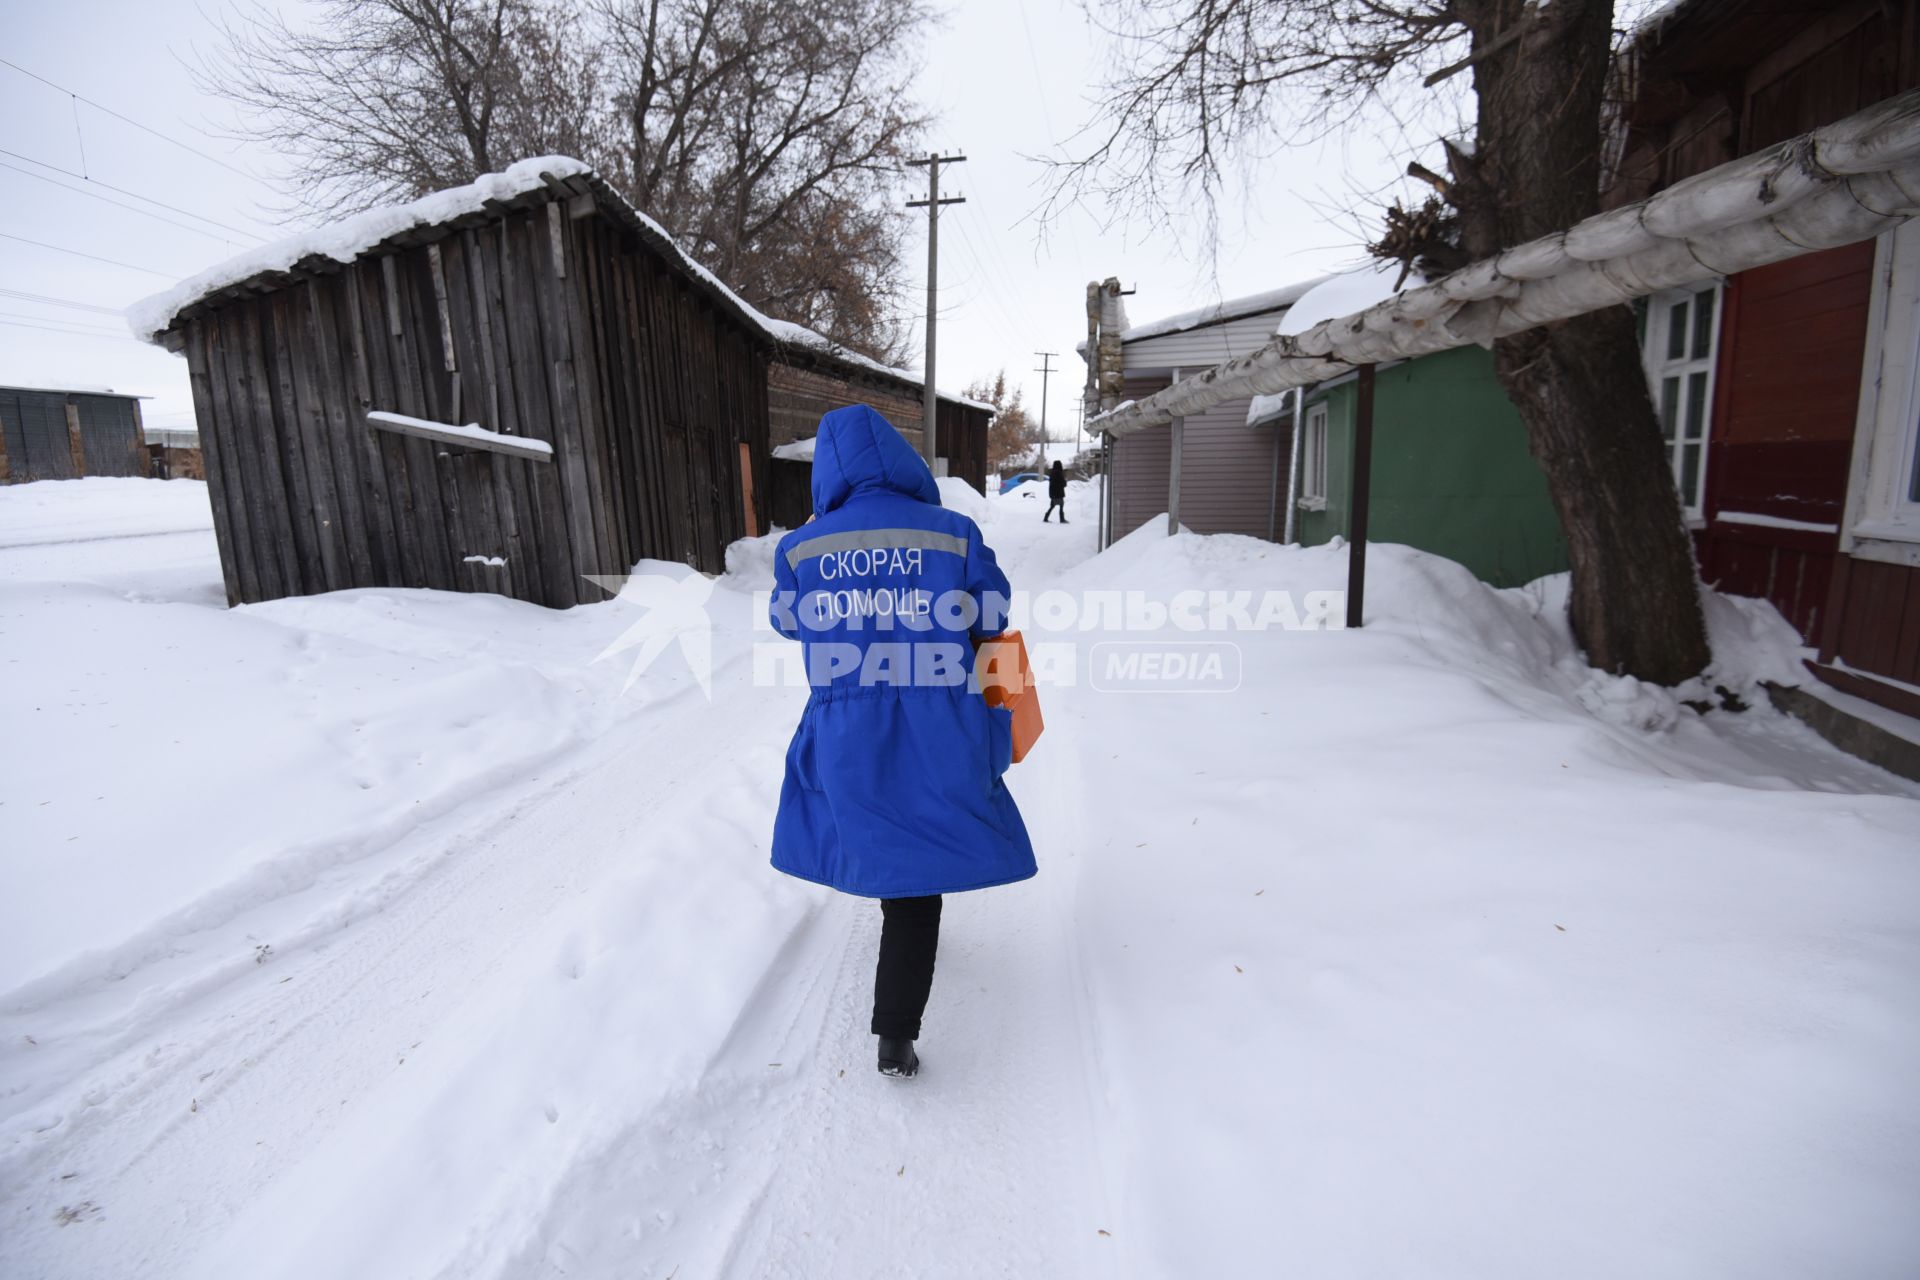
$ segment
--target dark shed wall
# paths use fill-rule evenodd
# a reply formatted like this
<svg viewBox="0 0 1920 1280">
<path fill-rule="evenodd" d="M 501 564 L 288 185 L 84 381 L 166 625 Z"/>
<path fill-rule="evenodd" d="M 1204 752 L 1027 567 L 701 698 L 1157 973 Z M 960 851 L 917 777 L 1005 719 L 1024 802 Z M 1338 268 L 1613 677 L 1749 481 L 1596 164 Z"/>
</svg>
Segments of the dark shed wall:
<svg viewBox="0 0 1920 1280">
<path fill-rule="evenodd" d="M 500 592 L 558 608 L 603 596 L 582 574 L 623 574 L 640 557 L 673 559 L 720 571 L 727 541 L 745 531 L 738 443 L 754 458 L 765 454 L 765 377 L 752 343 L 651 250 L 586 207 L 578 218 L 551 202 L 251 297 L 229 299 L 187 321 L 183 331 L 230 600 L 253 601 L 355 586 L 407 586 Z M 469 422 L 554 445 L 551 463 L 441 445 L 368 427 L 365 414 L 376 408 L 442 422 Z"/>
<path fill-rule="evenodd" d="M 576 293 L 598 388 L 592 399 L 604 407 L 599 433 L 606 476 L 625 478 L 604 496 L 622 572 L 640 557 L 682 561 L 714 573 L 723 570 L 725 546 L 748 531 L 768 528 L 768 394 L 765 349 L 745 329 L 623 227 L 597 216 L 572 219 L 581 268 Z M 754 508 L 749 519 L 742 468 L 749 470 Z"/>
<path fill-rule="evenodd" d="M 768 371 L 772 444 L 779 445 L 815 436 L 821 417 L 830 410 L 864 402 L 878 411 L 919 451 L 924 452 L 922 432 L 923 405 L 917 390 L 907 390 L 888 380 L 843 378 L 830 371 L 800 365 L 776 356 Z"/>
<path fill-rule="evenodd" d="M 863 403 L 877 409 L 918 452 L 924 452 L 922 425 L 924 409 L 918 388 L 903 388 L 897 381 L 876 376 L 862 377 L 802 365 L 776 354 L 767 373 L 771 444 L 780 445 L 814 436 L 822 416 L 833 409 Z M 948 461 L 948 474 L 960 478 L 985 493 L 987 430 L 991 414 L 942 398 L 938 403 L 936 449 Z"/>
<path fill-rule="evenodd" d="M 987 437 L 991 414 L 986 411 L 942 399 L 938 404 L 936 445 L 939 456 L 947 460 L 949 475 L 962 479 L 984 495 L 986 476 Z"/>
</svg>

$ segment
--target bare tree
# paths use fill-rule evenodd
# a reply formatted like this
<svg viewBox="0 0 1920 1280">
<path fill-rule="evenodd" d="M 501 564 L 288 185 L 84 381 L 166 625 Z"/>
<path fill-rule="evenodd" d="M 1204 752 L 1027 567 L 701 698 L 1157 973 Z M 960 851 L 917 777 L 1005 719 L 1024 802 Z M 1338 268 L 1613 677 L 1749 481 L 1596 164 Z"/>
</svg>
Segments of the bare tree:
<svg viewBox="0 0 1920 1280">
<path fill-rule="evenodd" d="M 221 49 L 195 71 L 202 87 L 242 107 L 244 136 L 267 144 L 288 161 L 300 206 L 315 214 L 348 213 L 466 182 L 526 156 L 554 153 L 592 157 L 609 151 L 599 54 L 565 8 L 538 0 L 327 0 L 312 28 L 296 29 L 277 11 L 260 6 L 223 25 Z"/>
<path fill-rule="evenodd" d="M 201 82 L 242 107 L 245 134 L 288 157 L 302 206 L 320 213 L 350 212 L 472 180 L 527 156 L 558 152 L 583 158 L 754 306 L 896 363 L 903 337 L 895 304 L 904 216 L 896 192 L 925 117 L 911 106 L 912 50 L 930 25 L 921 0 L 598 0 L 590 11 L 556 0 L 327 0 L 313 26 L 297 28 L 272 9 L 258 8 L 225 27 L 222 51 L 200 68 Z"/>
<path fill-rule="evenodd" d="M 1601 113 L 1613 32 L 1610 0 L 1128 0 L 1104 0 L 1119 50 L 1099 108 L 1104 124 L 1080 157 L 1059 169 L 1052 205 L 1084 195 L 1109 196 L 1133 211 L 1162 216 L 1192 199 L 1211 209 L 1230 158 L 1356 124 L 1406 124 L 1449 106 L 1445 98 L 1461 72 L 1471 73 L 1473 140 L 1442 140 L 1450 178 L 1414 166 L 1451 209 L 1403 210 L 1390 223 L 1392 248 L 1442 270 L 1571 225 L 1599 209 Z M 1709 659 L 1690 544 L 1642 367 L 1632 312 L 1620 307 L 1496 341 L 1496 373 L 1523 420 L 1569 541 L 1571 625 L 1593 666 L 1671 685 L 1699 673 Z M 1408 250 L 1409 224 L 1432 231 Z"/>
<path fill-rule="evenodd" d="M 913 49 L 929 28 L 929 10 L 917 0 L 599 0 L 613 40 L 633 199 L 756 305 L 879 355 L 897 358 L 903 336 L 891 322 L 904 218 L 895 192 L 927 118 L 912 107 Z"/>
<path fill-rule="evenodd" d="M 992 405 L 995 415 L 989 429 L 987 449 L 987 469 L 993 472 L 1006 473 L 1009 468 L 1027 465 L 1042 438 L 1039 428 L 1027 412 L 1020 387 L 1009 387 L 1004 369 L 989 379 L 978 379 L 965 390 L 968 398 Z"/>
</svg>

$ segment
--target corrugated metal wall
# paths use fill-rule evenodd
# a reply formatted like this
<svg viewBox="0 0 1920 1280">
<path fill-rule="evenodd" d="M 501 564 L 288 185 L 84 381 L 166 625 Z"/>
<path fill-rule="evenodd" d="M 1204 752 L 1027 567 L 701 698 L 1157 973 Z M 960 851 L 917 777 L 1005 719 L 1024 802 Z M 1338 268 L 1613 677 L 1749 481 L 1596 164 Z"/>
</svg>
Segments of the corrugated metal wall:
<svg viewBox="0 0 1920 1280">
<path fill-rule="evenodd" d="M 7 483 L 74 478 L 80 475 L 146 476 L 148 465 L 131 398 L 14 388 L 0 388 L 0 431 L 4 432 Z M 84 470 L 76 468 L 66 408 L 70 399 L 75 406 L 80 424 Z"/>
<path fill-rule="evenodd" d="M 1236 399 L 1186 419 L 1183 434 L 1181 520 L 1186 527 L 1201 533 L 1236 533 L 1265 539 L 1269 534 L 1277 450 L 1283 498 L 1291 435 L 1289 423 L 1250 428 L 1245 423 L 1249 401 Z M 1113 537 L 1119 538 L 1168 509 L 1171 432 L 1163 427 L 1126 436 L 1115 443 Z M 1137 400 L 1167 385 L 1166 379 L 1128 379 L 1124 394 Z"/>
<path fill-rule="evenodd" d="M 1115 442 L 1112 463 L 1113 506 L 1110 537 L 1116 541 L 1167 509 L 1171 432 L 1161 427 L 1124 436 Z M 1168 385 L 1167 378 L 1147 380 L 1129 379 L 1124 383 L 1124 397 L 1139 400 Z"/>
<path fill-rule="evenodd" d="M 73 399 L 80 420 L 86 475 L 136 476 L 148 474 L 147 458 L 135 418 L 133 401 L 123 398 L 92 395 L 75 395 Z"/>
</svg>

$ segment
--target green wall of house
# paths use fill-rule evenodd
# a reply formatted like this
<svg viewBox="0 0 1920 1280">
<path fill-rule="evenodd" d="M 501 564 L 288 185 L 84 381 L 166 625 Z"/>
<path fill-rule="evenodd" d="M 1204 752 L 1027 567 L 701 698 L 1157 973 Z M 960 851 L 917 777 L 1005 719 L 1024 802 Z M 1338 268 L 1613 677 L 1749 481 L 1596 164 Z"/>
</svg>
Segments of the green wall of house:
<svg viewBox="0 0 1920 1280">
<path fill-rule="evenodd" d="M 1524 426 L 1497 381 L 1489 351 L 1473 346 L 1420 358 L 1377 373 L 1369 539 L 1411 545 L 1458 561 L 1496 587 L 1518 585 L 1567 568 L 1565 542 L 1540 469 L 1528 452 Z M 1351 380 L 1307 401 L 1328 403 L 1328 468 L 1326 509 L 1300 511 L 1297 529 L 1302 544 L 1317 545 L 1347 531 L 1356 387 Z"/>
</svg>

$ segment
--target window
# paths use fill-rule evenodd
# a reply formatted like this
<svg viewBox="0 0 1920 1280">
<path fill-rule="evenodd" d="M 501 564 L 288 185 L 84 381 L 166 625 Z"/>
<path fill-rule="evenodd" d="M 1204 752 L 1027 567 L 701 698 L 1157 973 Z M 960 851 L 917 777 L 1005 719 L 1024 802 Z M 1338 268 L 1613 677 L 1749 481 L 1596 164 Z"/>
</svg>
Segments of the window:
<svg viewBox="0 0 1920 1280">
<path fill-rule="evenodd" d="M 1320 510 L 1325 508 L 1328 488 L 1328 407 L 1324 401 L 1307 407 L 1305 414 L 1301 458 L 1300 505 L 1306 509 Z"/>
<path fill-rule="evenodd" d="M 1647 316 L 1645 353 L 1650 385 L 1678 491 L 1688 516 L 1698 518 L 1702 512 L 1717 336 L 1720 287 L 1716 285 L 1660 293 L 1651 299 Z"/>
<path fill-rule="evenodd" d="M 1842 546 L 1851 556 L 1920 567 L 1920 226 L 1909 224 L 1879 237 L 1854 455 L 1854 470 L 1842 523 Z"/>
</svg>

